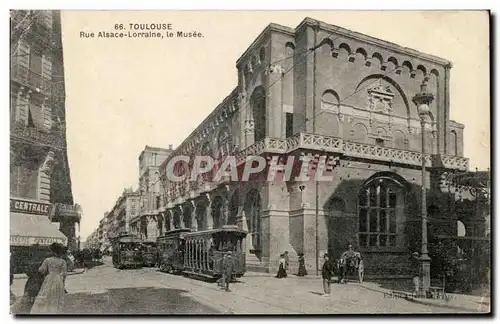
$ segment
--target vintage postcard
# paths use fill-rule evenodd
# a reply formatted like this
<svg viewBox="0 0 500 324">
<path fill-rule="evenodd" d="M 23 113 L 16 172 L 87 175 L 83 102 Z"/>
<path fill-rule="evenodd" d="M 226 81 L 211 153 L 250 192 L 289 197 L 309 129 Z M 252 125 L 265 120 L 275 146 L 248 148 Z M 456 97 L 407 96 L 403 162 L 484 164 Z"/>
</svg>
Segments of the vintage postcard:
<svg viewBox="0 0 500 324">
<path fill-rule="evenodd" d="M 24 10 L 10 10 L 10 313 L 15 314 L 172 314 L 246 314 L 489 314 L 491 310 L 490 81 L 489 11 L 118 11 Z"/>
</svg>

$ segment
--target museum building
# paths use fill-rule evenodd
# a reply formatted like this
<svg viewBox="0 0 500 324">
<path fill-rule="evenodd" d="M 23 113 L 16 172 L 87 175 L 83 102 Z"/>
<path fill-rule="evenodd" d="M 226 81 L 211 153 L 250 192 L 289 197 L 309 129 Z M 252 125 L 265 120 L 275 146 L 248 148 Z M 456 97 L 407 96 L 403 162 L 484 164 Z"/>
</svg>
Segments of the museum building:
<svg viewBox="0 0 500 324">
<path fill-rule="evenodd" d="M 468 171 L 468 159 L 463 157 L 463 125 L 450 119 L 450 75 L 451 63 L 444 59 L 306 17 L 295 29 L 275 24 L 268 25 L 237 61 L 238 84 L 201 124 L 169 155 L 159 168 L 163 191 L 157 194 L 159 203 L 155 217 L 160 233 L 180 226 L 200 230 L 236 225 L 248 232 L 245 249 L 247 270 L 268 272 L 276 270 L 280 254 L 289 251 L 292 274 L 296 267 L 297 254 L 304 253 L 307 269 L 313 272 L 321 266 L 323 254 L 329 251 L 336 259 L 351 244 L 364 256 L 367 274 L 404 275 L 410 273 L 410 253 L 420 250 L 421 235 L 422 148 L 424 152 L 429 232 L 433 235 L 457 235 L 457 217 L 451 206 L 456 196 L 444 182 L 448 175 Z M 219 160 L 233 154 L 240 168 L 250 156 L 309 156 L 312 160 L 312 168 L 318 168 L 317 162 L 321 156 L 326 156 L 330 162 L 326 167 L 334 176 L 332 181 L 267 181 L 265 176 L 246 182 L 222 178 L 219 182 L 205 176 L 196 181 L 172 181 L 166 175 L 170 160 L 179 155 L 191 156 L 208 155 Z M 412 98 L 423 89 L 434 95 L 421 132 L 421 119 Z M 181 172 L 191 172 L 188 167 Z M 422 135 L 426 144 L 422 147 Z"/>
</svg>

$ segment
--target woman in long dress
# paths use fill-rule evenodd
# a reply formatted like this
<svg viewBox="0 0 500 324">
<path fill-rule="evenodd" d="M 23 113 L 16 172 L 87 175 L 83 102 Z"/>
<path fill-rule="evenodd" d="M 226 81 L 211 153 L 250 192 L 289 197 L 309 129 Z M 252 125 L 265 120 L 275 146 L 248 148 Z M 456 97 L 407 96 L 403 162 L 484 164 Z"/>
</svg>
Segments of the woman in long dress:
<svg viewBox="0 0 500 324">
<path fill-rule="evenodd" d="M 297 276 L 307 276 L 308 273 L 307 272 L 305 265 L 305 261 L 304 254 L 300 252 L 298 260 L 299 264 L 299 268 Z"/>
<path fill-rule="evenodd" d="M 281 256 L 280 254 L 279 266 L 277 275 L 274 277 L 279 278 L 285 278 L 287 277 L 286 268 L 286 263 L 285 256 L 283 253 Z"/>
<path fill-rule="evenodd" d="M 67 264 L 63 257 L 66 251 L 65 247 L 58 243 L 54 243 L 50 246 L 53 256 L 45 259 L 38 270 L 41 273 L 46 275 L 39 293 L 35 300 L 30 314 L 59 314 L 63 312 L 65 290 L 64 283 L 67 271 Z"/>
</svg>

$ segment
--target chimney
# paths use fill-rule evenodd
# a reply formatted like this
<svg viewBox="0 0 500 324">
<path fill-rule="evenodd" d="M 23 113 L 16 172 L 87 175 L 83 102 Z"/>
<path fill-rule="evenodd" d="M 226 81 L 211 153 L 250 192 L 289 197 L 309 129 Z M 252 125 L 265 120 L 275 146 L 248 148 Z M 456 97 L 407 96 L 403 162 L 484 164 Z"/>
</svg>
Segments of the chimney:
<svg viewBox="0 0 500 324">
<path fill-rule="evenodd" d="M 171 144 L 169 144 L 169 150 L 173 150 L 173 145 Z"/>
</svg>

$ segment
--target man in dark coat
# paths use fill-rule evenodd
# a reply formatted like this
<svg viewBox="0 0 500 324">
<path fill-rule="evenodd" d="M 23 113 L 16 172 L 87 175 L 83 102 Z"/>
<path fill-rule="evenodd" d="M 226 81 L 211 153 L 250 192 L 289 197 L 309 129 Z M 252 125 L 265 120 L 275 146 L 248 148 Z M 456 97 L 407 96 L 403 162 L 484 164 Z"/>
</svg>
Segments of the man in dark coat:
<svg viewBox="0 0 500 324">
<path fill-rule="evenodd" d="M 324 258 L 324 263 L 322 269 L 323 286 L 324 292 L 324 296 L 330 296 L 330 291 L 331 279 L 333 275 L 334 271 L 334 265 L 332 261 L 330 259 L 329 255 L 325 253 Z"/>
<path fill-rule="evenodd" d="M 225 286 L 225 290 L 229 292 L 229 284 L 232 278 L 234 270 L 234 265 L 231 251 L 226 252 L 226 256 L 223 260 L 223 282 Z"/>
</svg>

